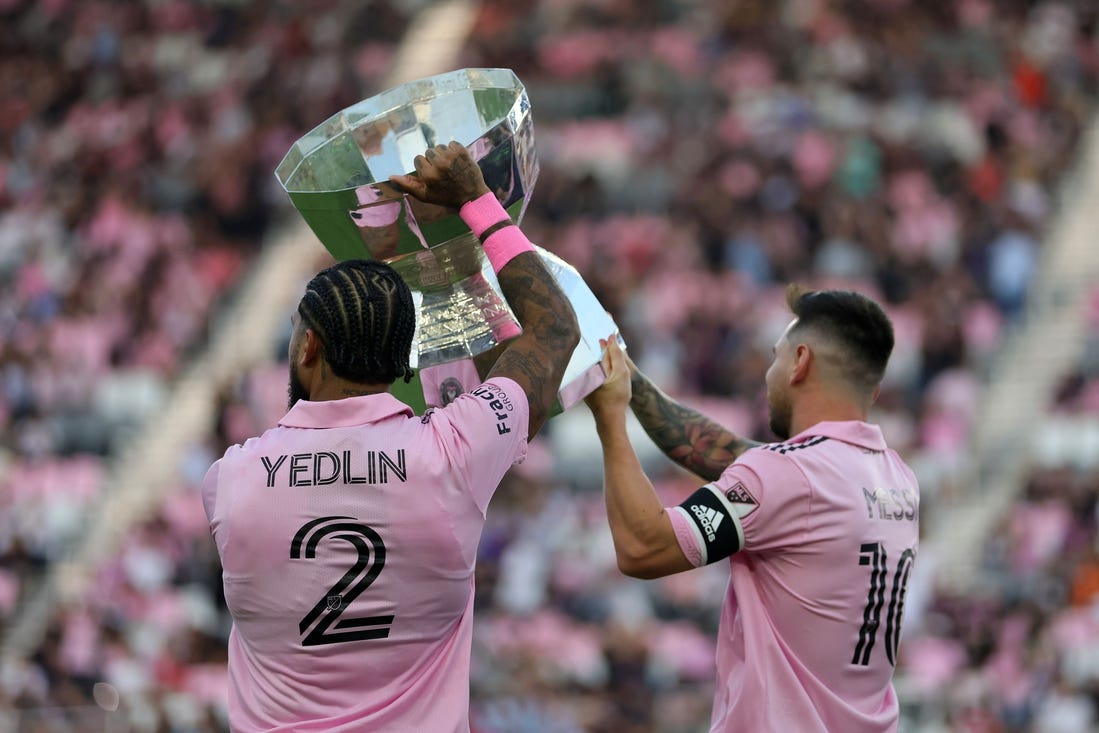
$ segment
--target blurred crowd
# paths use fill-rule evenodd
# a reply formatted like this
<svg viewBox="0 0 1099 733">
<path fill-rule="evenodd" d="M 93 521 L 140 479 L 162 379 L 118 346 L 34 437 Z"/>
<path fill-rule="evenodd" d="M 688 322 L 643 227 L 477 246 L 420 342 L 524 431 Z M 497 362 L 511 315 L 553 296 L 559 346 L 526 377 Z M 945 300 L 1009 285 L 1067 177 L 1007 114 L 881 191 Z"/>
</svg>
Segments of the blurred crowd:
<svg viewBox="0 0 1099 733">
<path fill-rule="evenodd" d="M 1087 328 L 1080 361 L 1064 376 L 1050 401 L 1046 424 L 1038 428 L 1035 442 L 1040 444 L 1019 495 L 1001 517 L 982 548 L 978 575 L 966 591 L 944 591 L 927 600 L 914 626 L 908 625 L 898 675 L 898 690 L 911 714 L 924 721 L 949 722 L 927 730 L 975 733 L 1030 731 L 1037 733 L 1086 733 L 1099 725 L 1099 451 L 1081 450 L 1080 433 L 1099 432 L 1099 358 L 1099 289 L 1093 289 L 1088 299 Z M 922 557 L 933 565 L 950 561 L 947 557 Z M 1073 434 L 1063 433 L 1056 425 L 1066 419 Z"/>
<path fill-rule="evenodd" d="M 524 224 L 532 239 L 574 264 L 615 318 L 635 360 L 664 388 L 746 436 L 767 440 L 763 379 L 774 338 L 787 321 L 781 292 L 788 281 L 859 289 L 881 299 L 896 324 L 898 344 L 874 418 L 921 477 L 924 525 L 965 488 L 954 479 L 966 460 L 985 375 L 1006 331 L 1020 320 L 1061 183 L 1074 164 L 1099 83 L 1099 11 L 1087 2 L 840 0 L 540 0 L 524 3 L 484 2 L 457 66 L 509 66 L 525 81 L 534 111 L 541 172 Z M 105 461 L 155 410 L 270 229 L 294 216 L 270 173 L 293 140 L 329 114 L 376 91 L 417 2 L 76 2 L 0 0 L 0 125 L 8 141 L 0 159 L 0 544 L 0 626 L 45 564 L 58 556 L 103 488 Z M 496 495 L 479 553 L 472 721 L 477 733 L 573 732 L 690 733 L 706 730 L 712 690 L 714 634 L 727 572 L 720 565 L 655 582 L 625 580 L 615 567 L 599 489 L 598 468 L 574 425 L 587 417 L 582 406 L 552 421 Z M 925 733 L 1084 733 L 1099 723 L 1099 560 L 1096 532 L 1097 467 L 1081 464 L 1036 465 L 984 550 L 981 585 L 964 594 L 934 589 L 933 568 L 950 558 L 921 557 L 911 584 L 898 675 L 906 731 Z M 88 730 L 87 720 L 124 720 L 135 732 L 224 730 L 225 640 L 228 628 L 216 556 L 196 492 L 206 468 L 226 447 L 273 425 L 285 404 L 286 365 L 272 360 L 225 389 L 209 436 L 180 455 L 177 485 L 156 515 L 133 530 L 85 596 L 59 610 L 33 657 L 0 671 L 0 706 L 29 730 Z M 1099 380 L 1098 297 L 1085 356 L 1051 400 L 1050 411 L 1096 412 Z M 670 504 L 697 488 L 697 479 L 660 462 L 656 488 Z"/>
<path fill-rule="evenodd" d="M 322 114 L 356 102 L 388 73 L 411 10 L 397 3 L 324 0 L 309 3 L 91 0 L 0 1 L 0 297 L 0 630 L 49 563 L 62 555 L 104 490 L 110 460 L 155 415 L 189 356 L 205 344 L 218 309 L 227 302 L 272 225 L 288 213 L 272 171 L 294 140 Z M 68 636 L 62 653 L 51 639 L 39 651 L 34 679 L 0 682 L 0 718 L 14 707 L 92 706 L 90 679 L 104 674 L 103 651 L 128 623 L 126 606 L 115 606 L 113 625 L 96 617 L 96 657 L 74 662 Z M 54 654 L 65 654 L 66 666 L 57 666 Z M 210 654 L 196 643 L 189 653 Z"/>
</svg>

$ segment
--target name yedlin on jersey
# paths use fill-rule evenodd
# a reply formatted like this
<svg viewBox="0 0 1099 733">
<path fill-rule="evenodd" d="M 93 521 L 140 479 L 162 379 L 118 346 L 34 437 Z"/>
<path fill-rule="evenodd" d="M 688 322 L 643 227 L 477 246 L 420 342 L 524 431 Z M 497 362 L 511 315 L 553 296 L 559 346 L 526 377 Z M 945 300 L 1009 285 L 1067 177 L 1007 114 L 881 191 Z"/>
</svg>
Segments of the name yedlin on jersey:
<svg viewBox="0 0 1099 733">
<path fill-rule="evenodd" d="M 279 455 L 273 458 L 267 455 L 259 457 L 267 474 L 267 487 L 273 487 L 280 474 L 290 487 L 334 484 L 341 479 L 344 484 L 388 484 L 391 475 L 400 482 L 407 482 L 405 449 L 398 449 L 393 456 L 383 451 L 368 450 L 362 455 L 346 449 L 339 453 L 328 451 Z"/>
</svg>

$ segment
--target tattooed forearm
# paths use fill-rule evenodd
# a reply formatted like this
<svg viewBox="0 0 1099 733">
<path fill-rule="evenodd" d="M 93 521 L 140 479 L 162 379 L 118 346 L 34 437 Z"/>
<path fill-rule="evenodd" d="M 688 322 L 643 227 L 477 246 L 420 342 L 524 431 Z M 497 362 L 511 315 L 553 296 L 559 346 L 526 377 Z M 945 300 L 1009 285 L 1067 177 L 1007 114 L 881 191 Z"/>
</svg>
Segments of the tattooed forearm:
<svg viewBox="0 0 1099 733">
<path fill-rule="evenodd" d="M 632 399 L 631 408 L 646 432 L 658 447 L 672 460 L 706 480 L 717 480 L 728 465 L 746 450 L 761 443 L 740 437 L 698 412 L 671 399 L 641 373 L 635 370 L 631 374 Z"/>
<path fill-rule="evenodd" d="M 536 433 L 536 426 L 540 427 L 548 417 L 556 395 L 555 383 L 547 376 L 544 362 L 520 349 L 509 349 L 503 353 L 492 371 L 493 375 L 508 376 L 524 387 L 529 403 L 529 422 L 528 439 Z"/>
<path fill-rule="evenodd" d="M 480 380 L 485 380 L 493 367 L 507 347 L 508 343 L 504 342 L 498 344 L 494 347 L 473 357 L 473 361 Z"/>
<path fill-rule="evenodd" d="M 561 380 L 572 353 L 579 340 L 579 330 L 573 310 L 557 283 L 535 252 L 527 252 L 514 257 L 497 275 L 502 290 L 523 329 L 523 333 L 511 341 L 492 367 L 490 375 L 506 376 L 515 380 L 526 392 L 530 406 L 530 425 L 528 437 L 532 437 L 546 420 L 556 400 Z"/>
</svg>

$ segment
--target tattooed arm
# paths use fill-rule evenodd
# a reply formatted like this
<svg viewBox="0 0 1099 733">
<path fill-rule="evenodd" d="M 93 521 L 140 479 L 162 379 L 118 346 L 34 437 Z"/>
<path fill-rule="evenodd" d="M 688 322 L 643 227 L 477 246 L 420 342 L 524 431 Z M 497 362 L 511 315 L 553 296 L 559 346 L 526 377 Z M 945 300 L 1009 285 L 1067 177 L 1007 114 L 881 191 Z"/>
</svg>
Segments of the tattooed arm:
<svg viewBox="0 0 1099 733">
<path fill-rule="evenodd" d="M 499 357 L 509 344 L 505 341 L 482 353 L 474 356 L 472 360 L 479 377 L 481 381 L 485 381 Z"/>
<path fill-rule="evenodd" d="M 716 480 L 728 465 L 746 450 L 761 443 L 738 436 L 700 413 L 674 400 L 661 390 L 626 357 L 629 365 L 632 393 L 630 407 L 650 438 L 670 459 L 706 480 Z"/>
<path fill-rule="evenodd" d="M 501 289 L 523 330 L 521 334 L 507 342 L 488 374 L 488 378 L 502 376 L 514 380 L 526 393 L 530 409 L 528 440 L 534 436 L 547 419 L 556 400 L 565 369 L 579 340 L 579 328 L 571 305 L 538 254 L 526 243 L 527 250 L 515 255 L 498 269 L 497 278 Z M 489 192 L 481 171 L 464 146 L 452 141 L 447 146 L 439 145 L 414 158 L 414 163 L 418 176 L 393 176 L 390 180 L 412 195 L 424 201 L 459 208 Z M 512 225 L 506 218 L 490 227 L 489 232 Z M 482 359 L 477 364 L 479 371 L 488 359 Z"/>
<path fill-rule="evenodd" d="M 497 276 L 502 290 L 523 329 L 523 333 L 510 341 L 490 371 L 489 377 L 504 376 L 514 380 L 526 391 L 530 406 L 530 421 L 528 439 L 534 436 L 548 417 L 556 399 L 566 366 L 579 340 L 579 329 L 572 307 L 537 253 L 526 252 L 516 256 L 501 269 Z"/>
</svg>

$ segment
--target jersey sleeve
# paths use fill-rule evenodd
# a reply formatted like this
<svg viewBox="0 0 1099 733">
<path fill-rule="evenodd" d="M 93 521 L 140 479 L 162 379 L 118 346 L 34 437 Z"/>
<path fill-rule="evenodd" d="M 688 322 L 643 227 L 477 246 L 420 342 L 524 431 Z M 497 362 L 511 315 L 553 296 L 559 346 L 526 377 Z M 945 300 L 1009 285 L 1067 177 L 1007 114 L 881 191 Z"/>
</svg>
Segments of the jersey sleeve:
<svg viewBox="0 0 1099 733">
<path fill-rule="evenodd" d="M 811 498 L 810 488 L 802 472 L 791 459 L 762 447 L 747 452 L 727 468 L 719 479 L 700 488 L 679 506 L 668 508 L 677 538 L 686 557 L 697 566 L 713 563 L 740 551 L 761 551 L 781 548 L 799 542 L 806 528 Z"/>
<path fill-rule="evenodd" d="M 474 500 L 483 512 L 507 469 L 525 459 L 527 448 L 526 440 L 529 424 L 529 407 L 526 395 L 516 382 L 508 378 L 496 377 L 463 394 L 441 410 L 454 433 L 454 439 L 462 454 L 461 464 Z"/>
</svg>

